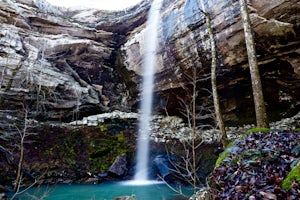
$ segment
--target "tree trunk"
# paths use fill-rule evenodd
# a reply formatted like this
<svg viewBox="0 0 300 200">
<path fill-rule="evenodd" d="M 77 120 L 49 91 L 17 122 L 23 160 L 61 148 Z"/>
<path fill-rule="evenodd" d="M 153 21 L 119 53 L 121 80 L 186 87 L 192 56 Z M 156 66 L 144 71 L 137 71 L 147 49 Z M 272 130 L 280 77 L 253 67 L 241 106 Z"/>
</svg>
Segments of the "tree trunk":
<svg viewBox="0 0 300 200">
<path fill-rule="evenodd" d="M 20 157 L 19 159 L 17 172 L 16 181 L 14 188 L 14 192 L 17 192 L 15 193 L 19 192 L 19 190 L 21 182 L 21 172 L 23 164 L 24 150 L 24 138 L 22 135 L 20 143 Z"/>
<path fill-rule="evenodd" d="M 193 87 L 192 108 L 192 126 L 193 134 L 192 132 L 193 137 L 192 142 L 192 149 L 193 167 L 193 180 L 194 194 L 196 194 L 197 188 L 197 176 L 196 159 L 196 146 L 195 142 L 196 138 L 196 101 L 197 91 L 196 93 L 197 85 L 197 71 L 196 66 L 193 70 Z"/>
<path fill-rule="evenodd" d="M 228 143 L 228 138 L 226 132 L 223 118 L 221 112 L 220 107 L 219 98 L 217 90 L 216 70 L 217 66 L 217 57 L 216 46 L 215 44 L 213 30 L 211 26 L 210 14 L 206 11 L 205 7 L 202 0 L 201 1 L 201 3 L 203 11 L 206 17 L 206 21 L 209 32 L 211 48 L 211 54 L 212 58 L 211 65 L 211 80 L 213 97 L 213 101 L 217 125 L 220 129 L 221 137 L 222 144 L 224 148 L 225 149 Z"/>
<path fill-rule="evenodd" d="M 262 86 L 260 76 L 259 70 L 257 62 L 256 52 L 255 48 L 253 35 L 248 12 L 248 7 L 246 3 L 246 0 L 239 0 L 240 2 L 241 10 L 241 14 L 243 22 L 247 52 L 251 78 L 255 110 L 257 127 L 266 128 L 270 127 L 269 126 L 268 118 L 267 116 L 265 104 L 262 90 Z"/>
</svg>

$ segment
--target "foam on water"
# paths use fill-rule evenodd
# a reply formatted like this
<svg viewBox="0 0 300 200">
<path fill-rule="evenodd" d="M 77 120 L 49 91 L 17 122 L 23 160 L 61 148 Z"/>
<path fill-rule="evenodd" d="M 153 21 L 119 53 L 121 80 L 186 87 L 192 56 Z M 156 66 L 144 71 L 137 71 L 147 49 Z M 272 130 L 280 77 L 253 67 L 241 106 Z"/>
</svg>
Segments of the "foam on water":
<svg viewBox="0 0 300 200">
<path fill-rule="evenodd" d="M 129 180 L 131 181 L 126 181 L 120 182 L 121 185 L 136 186 L 154 185 L 157 184 L 164 184 L 164 182 L 155 180 Z"/>
</svg>

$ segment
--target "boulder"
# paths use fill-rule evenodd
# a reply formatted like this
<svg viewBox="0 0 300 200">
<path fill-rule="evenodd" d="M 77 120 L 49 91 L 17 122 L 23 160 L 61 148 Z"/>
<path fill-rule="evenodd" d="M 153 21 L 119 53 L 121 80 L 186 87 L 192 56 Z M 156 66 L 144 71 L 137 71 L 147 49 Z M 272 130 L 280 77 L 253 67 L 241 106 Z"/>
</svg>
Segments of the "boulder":
<svg viewBox="0 0 300 200">
<path fill-rule="evenodd" d="M 126 154 L 122 154 L 122 155 L 117 157 L 112 165 L 110 166 L 108 171 L 112 174 L 120 177 L 121 176 L 127 175 L 126 174 L 128 170 L 127 167 L 127 158 Z"/>
</svg>

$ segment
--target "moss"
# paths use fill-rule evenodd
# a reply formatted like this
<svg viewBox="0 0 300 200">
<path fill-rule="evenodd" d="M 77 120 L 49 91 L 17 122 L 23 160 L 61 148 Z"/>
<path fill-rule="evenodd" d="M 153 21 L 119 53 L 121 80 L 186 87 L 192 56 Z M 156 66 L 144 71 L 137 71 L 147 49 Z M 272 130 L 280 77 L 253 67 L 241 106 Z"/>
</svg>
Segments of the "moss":
<svg viewBox="0 0 300 200">
<path fill-rule="evenodd" d="M 221 153 L 218 158 L 215 164 L 215 167 L 218 167 L 223 160 L 229 155 L 232 154 L 230 152 L 226 151 L 225 151 Z"/>
<path fill-rule="evenodd" d="M 230 142 L 227 146 L 224 152 L 221 153 L 218 158 L 215 164 L 215 167 L 218 167 L 223 160 L 229 155 L 231 154 L 227 149 L 233 146 L 234 144 L 234 142 Z M 245 157 L 250 157 L 254 159 L 255 160 L 257 158 L 262 156 L 262 152 L 256 151 L 258 152 L 251 152 L 254 150 L 251 150 L 244 152 L 242 157 L 241 158 L 241 159 Z M 247 130 L 245 134 L 244 134 L 242 138 L 243 138 L 247 137 L 250 133 L 261 132 L 268 132 L 271 130 L 268 128 L 254 128 Z M 233 160 L 233 162 L 237 162 L 240 160 Z"/>
<path fill-rule="evenodd" d="M 40 135 L 39 152 L 36 153 L 42 158 L 50 161 L 47 163 L 58 163 L 54 165 L 59 168 L 59 170 L 69 169 L 81 171 L 89 171 L 95 174 L 100 173 L 104 173 L 114 161 L 116 157 L 126 153 L 129 159 L 133 157 L 134 149 L 134 136 L 133 131 L 135 131 L 135 127 L 131 126 L 130 121 L 128 122 L 121 121 L 113 122 L 110 120 L 96 127 L 89 127 L 87 126 L 76 129 L 46 127 L 45 130 L 47 130 L 45 134 L 40 134 Z M 54 167 L 49 164 L 49 168 Z"/>
<path fill-rule="evenodd" d="M 109 129 L 108 128 L 106 124 L 101 124 L 103 125 L 99 125 L 100 132 L 105 132 Z"/>
<path fill-rule="evenodd" d="M 252 128 L 248 130 L 243 134 L 242 133 L 242 138 L 245 138 L 251 133 L 263 132 L 262 133 L 268 132 L 271 130 L 268 128 L 262 128 L 254 127 L 256 128 Z"/>
<path fill-rule="evenodd" d="M 249 133 L 262 132 L 267 132 L 271 130 L 268 128 L 262 128 L 254 127 L 256 128 L 252 128 L 246 131 L 247 136 Z"/>
<path fill-rule="evenodd" d="M 98 135 L 94 135 L 89 138 L 87 142 L 88 144 L 88 152 L 89 170 L 94 171 L 100 170 L 101 172 L 105 172 L 114 161 L 116 157 L 121 155 L 125 152 L 127 154 L 129 150 L 128 143 L 129 143 L 128 138 L 127 139 L 122 131 L 117 131 L 118 127 L 114 124 L 103 124 L 99 126 L 100 132 Z"/>
<path fill-rule="evenodd" d="M 230 142 L 226 147 L 226 149 L 227 149 L 233 146 L 234 144 L 234 142 Z"/>
<path fill-rule="evenodd" d="M 299 184 L 300 182 L 300 162 L 298 162 L 298 163 L 291 171 L 283 181 L 282 185 L 283 189 L 288 190 L 292 189 L 292 183 L 296 180 Z"/>
<path fill-rule="evenodd" d="M 229 155 L 232 154 L 228 151 L 226 150 L 234 145 L 234 142 L 230 142 L 227 146 L 225 150 L 226 151 L 224 151 L 220 154 L 219 155 L 218 159 L 216 160 L 215 167 L 218 167 L 223 160 Z"/>
</svg>

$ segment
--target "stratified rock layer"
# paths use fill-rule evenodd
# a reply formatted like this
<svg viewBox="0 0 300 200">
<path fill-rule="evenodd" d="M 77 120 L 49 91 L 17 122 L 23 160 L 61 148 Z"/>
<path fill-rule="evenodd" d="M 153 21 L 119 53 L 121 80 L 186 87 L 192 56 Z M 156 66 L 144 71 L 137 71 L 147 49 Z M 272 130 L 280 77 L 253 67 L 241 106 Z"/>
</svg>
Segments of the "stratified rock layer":
<svg viewBox="0 0 300 200">
<path fill-rule="evenodd" d="M 278 119 L 286 114 L 288 115 L 299 110 L 299 76 L 299 40 L 299 17 L 300 5 L 299 1 L 261 1 L 252 1 L 249 6 L 251 20 L 253 25 L 259 64 L 267 107 L 270 114 L 271 119 Z M 191 69 L 197 67 L 200 74 L 198 87 L 200 92 L 203 87 L 210 90 L 210 47 L 208 31 L 204 15 L 201 11 L 202 7 L 199 0 L 185 0 L 171 1 L 165 0 L 161 14 L 162 21 L 160 31 L 161 41 L 157 61 L 158 61 L 156 81 L 156 89 L 164 98 L 168 105 L 164 105 L 169 110 L 169 114 L 174 114 L 175 108 L 180 106 L 177 100 L 191 98 L 182 86 L 189 81 L 186 77 Z M 239 1 L 233 0 L 224 1 L 220 0 L 205 0 L 204 5 L 206 10 L 210 13 L 218 51 L 218 85 L 221 101 L 222 111 L 227 122 L 239 121 L 243 123 L 253 122 L 254 115 L 251 85 L 244 38 L 243 26 L 240 14 Z M 142 61 L 144 27 L 138 27 L 129 35 L 124 47 L 127 68 L 139 74 Z M 209 94 L 201 93 L 198 102 L 202 102 L 206 100 Z"/>
<path fill-rule="evenodd" d="M 0 43 L 1 99 L 0 97 L 2 109 L 22 109 L 24 104 L 30 111 L 30 117 L 38 117 L 38 119 L 73 120 L 87 115 L 100 113 L 113 109 L 130 110 L 133 100 L 134 92 L 129 93 L 130 89 L 126 84 L 130 84 L 134 90 L 135 86 L 127 75 L 127 70 L 120 67 L 121 59 L 118 55 L 118 47 L 126 34 L 134 27 L 144 22 L 147 4 L 143 4 L 128 11 L 128 15 L 124 12 L 113 13 L 91 9 L 66 9 L 53 6 L 44 1 L 32 1 L 28 0 L 18 1 L 8 1 L 0 1 L 0 20 L 1 24 L 0 34 L 1 38 Z M 129 23 L 124 24 L 124 20 Z"/>
<path fill-rule="evenodd" d="M 0 2 L 0 63 L 1 81 L 0 102 L 3 110 L 20 110 L 26 105 L 31 117 L 40 119 L 65 120 L 69 121 L 87 116 L 117 109 L 123 111 L 134 111 L 139 100 L 139 82 L 141 74 L 145 26 L 150 1 L 143 1 L 140 5 L 118 12 L 111 12 L 92 9 L 69 9 L 52 6 L 42 0 L 6 0 Z M 204 90 L 210 88 L 210 49 L 208 32 L 200 0 L 164 0 L 161 11 L 160 42 L 157 60 L 158 61 L 155 87 L 158 97 L 154 107 L 161 112 L 163 107 L 169 114 L 179 114 L 179 99 L 188 101 L 191 97 L 182 86 L 188 84 L 188 76 L 193 68 L 198 67 L 199 77 L 198 90 L 201 91 L 197 100 L 201 106 L 211 96 Z M 296 114 L 299 110 L 300 63 L 299 20 L 300 4 L 298 0 L 282 1 L 255 0 L 249 5 L 253 27 L 267 108 L 271 118 L 275 119 Z M 218 52 L 218 85 L 221 101 L 222 111 L 227 122 L 237 122 L 246 123 L 253 122 L 254 114 L 250 77 L 248 69 L 242 22 L 240 17 L 239 2 L 235 0 L 204 0 L 204 5 L 211 16 Z"/>
</svg>

